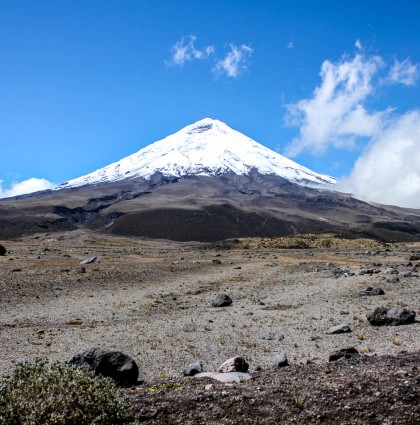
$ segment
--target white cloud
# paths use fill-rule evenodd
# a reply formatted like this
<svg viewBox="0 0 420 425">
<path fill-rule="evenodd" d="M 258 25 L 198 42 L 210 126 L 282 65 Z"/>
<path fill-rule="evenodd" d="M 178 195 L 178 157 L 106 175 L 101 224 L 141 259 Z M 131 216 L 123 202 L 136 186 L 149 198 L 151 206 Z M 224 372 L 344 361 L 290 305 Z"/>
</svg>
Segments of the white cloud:
<svg viewBox="0 0 420 425">
<path fill-rule="evenodd" d="M 418 64 L 413 65 L 409 59 L 395 63 L 389 68 L 380 57 L 367 57 L 358 52 L 352 59 L 344 58 L 336 63 L 324 61 L 321 71 L 321 84 L 313 91 L 313 96 L 288 106 L 287 122 L 299 127 L 299 135 L 286 149 L 286 154 L 295 155 L 307 151 L 317 154 L 324 154 L 330 147 L 345 149 L 351 148 L 356 142 L 365 147 L 349 175 L 335 187 L 339 190 L 349 192 L 364 200 L 415 208 L 420 208 L 420 108 L 398 115 L 391 107 L 381 111 L 369 111 L 365 105 L 370 95 L 375 94 L 375 86 L 383 83 L 413 85 L 419 74 Z M 356 47 L 361 51 L 362 45 L 356 42 Z"/>
<path fill-rule="evenodd" d="M 287 46 L 287 49 L 293 49 L 294 47 L 294 43 L 291 41 L 290 40 Z"/>
<path fill-rule="evenodd" d="M 0 179 L 0 198 L 5 198 L 45 190 L 53 188 L 54 184 L 45 179 L 34 178 L 30 178 L 20 182 L 13 183 L 11 187 L 7 189 L 3 189 L 2 184 L 3 183 Z"/>
<path fill-rule="evenodd" d="M 210 45 L 200 50 L 195 47 L 196 36 L 190 35 L 184 39 L 184 37 L 173 45 L 171 49 L 172 57 L 170 61 L 164 62 L 168 65 L 175 66 L 182 66 L 186 62 L 191 61 L 194 59 L 200 60 L 207 59 L 210 55 L 214 53 L 214 47 Z"/>
<path fill-rule="evenodd" d="M 420 110 L 414 110 L 397 118 L 376 138 L 372 142 L 366 151 L 357 161 L 350 175 L 337 186 L 339 190 L 347 191 L 362 199 L 383 203 L 415 208 L 420 208 Z"/>
<path fill-rule="evenodd" d="M 363 48 L 361 41 L 358 38 L 355 43 L 355 46 L 360 52 Z"/>
<path fill-rule="evenodd" d="M 227 77 L 235 78 L 247 71 L 248 58 L 252 55 L 253 49 L 247 45 L 243 44 L 239 47 L 234 44 L 230 44 L 230 50 L 222 60 L 218 60 L 213 70 L 217 74 L 225 73 Z"/>
<path fill-rule="evenodd" d="M 352 59 L 343 59 L 337 63 L 333 63 L 327 60 L 322 64 L 321 73 L 322 83 L 315 90 L 312 98 L 302 100 L 294 104 L 288 106 L 288 124 L 300 126 L 300 134 L 286 148 L 286 155 L 295 156 L 305 150 L 318 154 L 323 154 L 329 147 L 352 148 L 356 137 L 370 137 L 378 134 L 381 128 L 383 118 L 389 111 L 369 113 L 362 104 L 368 96 L 373 92 L 372 79 L 383 65 L 383 60 L 379 57 L 366 58 L 359 54 Z"/>
<path fill-rule="evenodd" d="M 391 83 L 398 84 L 402 84 L 408 86 L 414 85 L 419 77 L 419 64 L 413 64 L 409 59 L 405 59 L 403 62 L 395 61 L 394 64 L 390 70 L 387 80 Z"/>
</svg>

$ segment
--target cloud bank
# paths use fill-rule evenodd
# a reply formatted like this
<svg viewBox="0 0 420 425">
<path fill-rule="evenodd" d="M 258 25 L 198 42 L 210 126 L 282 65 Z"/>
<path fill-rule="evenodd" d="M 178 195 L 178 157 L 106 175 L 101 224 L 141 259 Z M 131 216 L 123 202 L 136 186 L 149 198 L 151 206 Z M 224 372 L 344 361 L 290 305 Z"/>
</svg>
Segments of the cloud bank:
<svg viewBox="0 0 420 425">
<path fill-rule="evenodd" d="M 318 155 L 324 155 L 330 148 L 341 149 L 352 149 L 357 143 L 365 148 L 350 174 L 338 185 L 336 189 L 347 191 L 364 200 L 416 208 L 420 208 L 420 110 L 416 109 L 397 116 L 391 107 L 381 111 L 369 111 L 366 105 L 368 99 L 379 85 L 392 84 L 415 85 L 419 74 L 419 64 L 414 64 L 408 59 L 400 62 L 396 61 L 390 68 L 380 56 L 366 56 L 360 53 L 362 47 L 359 40 L 356 45 L 359 52 L 352 58 L 344 57 L 336 63 L 326 60 L 321 67 L 321 83 L 314 91 L 312 97 L 287 106 L 286 123 L 299 127 L 299 135 L 286 147 L 285 154 L 289 156 L 295 156 L 305 151 Z"/>
<path fill-rule="evenodd" d="M 11 187 L 7 189 L 3 189 L 2 184 L 3 183 L 0 179 L 0 198 L 4 198 L 16 196 L 35 192 L 50 189 L 54 187 L 54 184 L 45 179 L 34 178 L 30 178 L 20 182 L 13 183 Z"/>
<path fill-rule="evenodd" d="M 379 133 L 381 129 L 384 112 L 369 113 L 362 104 L 373 91 L 372 79 L 376 73 L 383 65 L 382 59 L 378 57 L 366 59 L 358 53 L 353 59 L 345 59 L 338 63 L 333 63 L 327 60 L 322 64 L 321 73 L 322 84 L 315 89 L 312 98 L 302 100 L 287 107 L 289 123 L 300 127 L 300 134 L 286 147 L 286 155 L 295 156 L 306 150 L 315 154 L 324 154 L 329 147 L 344 148 L 352 148 L 356 137 L 369 137 Z"/>
<path fill-rule="evenodd" d="M 369 146 L 357 161 L 349 176 L 339 183 L 338 189 L 352 193 L 364 200 L 415 208 L 420 208 L 420 109 L 409 112 L 394 120 Z"/>
</svg>

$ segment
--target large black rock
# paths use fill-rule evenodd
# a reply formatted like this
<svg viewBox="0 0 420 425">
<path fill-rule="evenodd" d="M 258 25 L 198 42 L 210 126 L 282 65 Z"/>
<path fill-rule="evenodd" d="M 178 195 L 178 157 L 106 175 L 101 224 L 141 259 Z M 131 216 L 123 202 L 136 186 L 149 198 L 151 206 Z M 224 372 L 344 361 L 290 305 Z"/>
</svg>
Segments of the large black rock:
<svg viewBox="0 0 420 425">
<path fill-rule="evenodd" d="M 94 374 L 112 378 L 119 386 L 129 386 L 134 385 L 137 383 L 139 371 L 137 365 L 133 359 L 123 353 L 116 351 L 105 351 L 99 348 L 93 348 L 93 349 L 74 355 L 69 361 L 68 363 L 78 368 L 85 368 L 96 373 Z"/>
<path fill-rule="evenodd" d="M 416 312 L 399 307 L 388 308 L 384 307 L 378 307 L 371 313 L 367 315 L 367 319 L 372 326 L 396 326 L 414 323 L 415 322 Z"/>
<path fill-rule="evenodd" d="M 5 255 L 7 251 L 5 247 L 2 245 L 0 245 L 0 256 L 4 256 Z"/>
</svg>

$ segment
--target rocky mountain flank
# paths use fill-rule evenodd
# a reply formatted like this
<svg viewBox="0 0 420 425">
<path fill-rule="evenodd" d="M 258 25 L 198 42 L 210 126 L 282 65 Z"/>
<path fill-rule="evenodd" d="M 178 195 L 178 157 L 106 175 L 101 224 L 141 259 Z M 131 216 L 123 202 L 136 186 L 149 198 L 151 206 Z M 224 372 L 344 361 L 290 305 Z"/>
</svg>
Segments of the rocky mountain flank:
<svg viewBox="0 0 420 425">
<path fill-rule="evenodd" d="M 167 177 L 157 172 L 149 179 L 133 179 L 56 191 L 52 191 L 0 201 L 0 238 L 5 239 L 45 231 L 51 232 L 67 230 L 86 229 L 118 235 L 127 235 L 176 240 L 216 241 L 231 238 L 258 236 L 268 237 L 312 233 L 335 232 L 352 237 L 372 237 L 385 241 L 420 241 L 420 211 L 394 207 L 376 206 L 337 192 L 298 185 L 276 176 L 267 176 L 254 172 L 246 176 L 240 176 L 230 173 L 219 176 L 187 176 L 179 178 Z"/>
<path fill-rule="evenodd" d="M 0 238 L 4 239 L 45 231 L 50 232 L 83 229 L 112 234 L 187 241 L 212 241 L 243 237 L 275 237 L 309 233 L 335 232 L 348 237 L 371 237 L 386 241 L 420 241 L 420 211 L 387 206 L 369 204 L 333 190 L 336 179 L 310 170 L 268 149 L 217 120 L 205 119 L 187 127 L 168 137 L 152 144 L 132 155 L 87 175 L 63 183 L 53 190 L 9 199 L 0 200 Z"/>
</svg>

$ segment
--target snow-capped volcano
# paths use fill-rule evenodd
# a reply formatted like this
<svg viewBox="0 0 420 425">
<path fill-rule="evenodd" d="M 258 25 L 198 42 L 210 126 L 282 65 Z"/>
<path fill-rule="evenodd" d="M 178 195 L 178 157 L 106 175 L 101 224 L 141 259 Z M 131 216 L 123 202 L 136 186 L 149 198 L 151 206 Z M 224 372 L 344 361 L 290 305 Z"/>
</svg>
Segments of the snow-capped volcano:
<svg viewBox="0 0 420 425">
<path fill-rule="evenodd" d="M 59 185 L 57 189 L 74 187 L 141 177 L 147 179 L 158 171 L 166 176 L 182 177 L 188 175 L 217 176 L 228 172 L 232 172 L 238 175 L 245 175 L 255 170 L 264 175 L 277 175 L 297 184 L 332 184 L 336 182 L 335 178 L 315 172 L 294 162 L 275 152 L 217 120 L 206 118 L 186 127 L 175 133 L 142 149 L 131 155 L 91 173 Z"/>
</svg>

